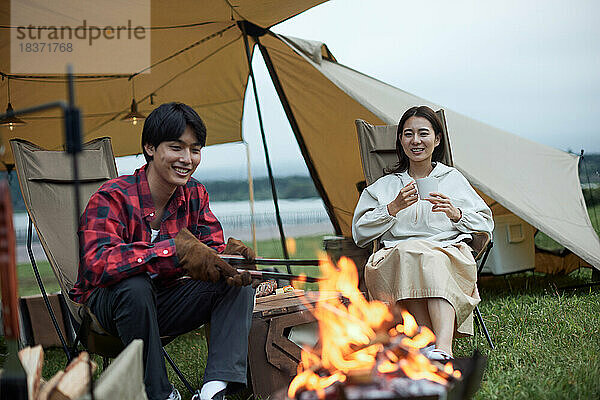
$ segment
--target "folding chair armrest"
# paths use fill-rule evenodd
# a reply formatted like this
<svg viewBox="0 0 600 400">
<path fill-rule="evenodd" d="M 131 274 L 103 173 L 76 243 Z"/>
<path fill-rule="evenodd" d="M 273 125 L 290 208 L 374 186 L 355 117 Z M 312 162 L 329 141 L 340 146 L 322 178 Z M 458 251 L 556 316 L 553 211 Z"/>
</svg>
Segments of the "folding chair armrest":
<svg viewBox="0 0 600 400">
<path fill-rule="evenodd" d="M 379 240 L 374 240 L 373 243 L 373 248 L 372 253 L 374 253 L 381 249 L 382 247 L 382 246 Z"/>
<path fill-rule="evenodd" d="M 89 328 L 94 332 L 101 335 L 109 336 L 110 334 L 102 327 L 97 318 L 86 305 L 71 300 L 68 296 L 64 296 L 67 304 L 70 315 L 75 326 L 79 327 L 84 321 L 86 315 L 90 318 L 88 322 L 89 324 Z"/>
<path fill-rule="evenodd" d="M 475 261 L 479 260 L 484 254 L 490 245 L 491 241 L 491 236 L 488 232 L 479 231 L 471 234 L 472 238 L 467 244 L 471 247 Z"/>
</svg>

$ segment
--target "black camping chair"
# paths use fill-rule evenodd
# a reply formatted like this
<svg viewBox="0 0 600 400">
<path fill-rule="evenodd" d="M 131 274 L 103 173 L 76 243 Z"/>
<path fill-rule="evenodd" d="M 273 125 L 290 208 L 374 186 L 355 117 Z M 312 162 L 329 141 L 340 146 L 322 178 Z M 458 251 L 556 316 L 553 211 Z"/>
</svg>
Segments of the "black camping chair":
<svg viewBox="0 0 600 400">
<path fill-rule="evenodd" d="M 360 182 L 356 184 L 359 190 L 374 182 L 384 174 L 384 169 L 397 163 L 397 158 L 395 145 L 397 130 L 397 125 L 388 125 L 374 126 L 360 119 L 355 121 L 359 142 L 359 148 L 365 178 L 365 182 Z M 493 245 L 490 234 L 483 232 L 477 232 L 472 235 L 473 239 L 468 244 L 472 248 L 474 258 L 478 265 L 478 277 L 488 257 Z M 442 162 L 447 165 L 454 166 L 444 110 L 440 109 L 436 113 L 442 122 L 446 150 Z M 475 307 L 474 313 L 476 322 L 481 328 L 491 348 L 495 348 L 478 307 Z M 374 252 L 378 249 L 379 244 L 374 242 Z"/>
</svg>

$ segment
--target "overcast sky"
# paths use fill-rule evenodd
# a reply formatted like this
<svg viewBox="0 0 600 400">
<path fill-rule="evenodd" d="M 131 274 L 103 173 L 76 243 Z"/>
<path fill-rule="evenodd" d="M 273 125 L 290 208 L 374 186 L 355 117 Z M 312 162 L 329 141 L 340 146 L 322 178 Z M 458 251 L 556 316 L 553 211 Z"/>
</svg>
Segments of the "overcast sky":
<svg viewBox="0 0 600 400">
<path fill-rule="evenodd" d="M 588 153 L 600 153 L 600 131 L 598 114 L 600 109 L 600 24 L 592 22 L 600 16 L 600 0 L 421 0 L 417 1 L 349 0 L 334 0 L 320 5 L 273 28 L 276 33 L 325 42 L 340 63 L 416 95 L 475 119 L 554 148 L 578 152 L 583 148 Z M 307 173 L 296 144 L 258 51 L 254 63 L 263 115 L 276 176 Z M 241 143 L 207 147 L 196 176 L 201 178 L 246 178 L 245 147 Z M 254 176 L 264 176 L 266 171 L 253 98 L 248 95 L 243 126 L 245 140 L 249 143 Z M 142 156 L 136 160 L 118 161 L 121 171 L 126 172 L 142 162 Z"/>
</svg>

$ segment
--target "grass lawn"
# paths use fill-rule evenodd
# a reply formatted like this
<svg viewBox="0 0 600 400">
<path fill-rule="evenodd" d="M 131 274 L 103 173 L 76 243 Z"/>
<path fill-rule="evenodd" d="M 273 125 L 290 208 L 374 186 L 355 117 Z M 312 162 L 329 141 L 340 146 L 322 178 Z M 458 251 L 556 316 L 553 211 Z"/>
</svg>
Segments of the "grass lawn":
<svg viewBox="0 0 600 400">
<path fill-rule="evenodd" d="M 490 350 L 482 333 L 472 338 L 456 340 L 456 356 L 468 356 L 477 347 L 489 356 L 488 366 L 476 399 L 585 399 L 600 398 L 600 287 L 572 290 L 563 290 L 558 288 L 592 281 L 590 269 L 582 269 L 567 276 L 550 277 L 540 274 L 526 273 L 504 278 L 483 278 L 479 284 L 482 300 L 480 308 L 497 350 Z"/>
<path fill-rule="evenodd" d="M 564 291 L 561 287 L 590 282 L 592 272 L 588 269 L 582 269 L 565 276 L 547 276 L 529 272 L 506 277 L 482 278 L 479 283 L 482 300 L 480 309 L 497 349 L 491 350 L 482 334 L 478 333 L 473 337 L 455 340 L 455 356 L 468 356 L 477 348 L 489 357 L 488 366 L 476 399 L 583 399 L 600 398 L 600 287 Z M 192 383 L 200 387 L 205 364 L 206 344 L 203 329 L 180 336 L 166 348 Z M 321 249 L 322 237 L 297 238 L 295 258 L 314 258 Z M 46 353 L 46 362 L 43 373 L 46 380 L 65 365 L 65 357 L 60 349 L 48 349 Z M 37 294 L 38 290 L 29 265 L 20 265 L 19 269 L 20 289 L 21 294 Z M 265 257 L 281 257 L 278 240 L 258 242 L 259 254 Z M 42 274 L 50 291 L 58 287 L 50 285 L 54 278 L 47 264 L 41 263 Z M 185 398 L 189 399 L 190 395 L 168 367 L 171 378 Z M 310 275 L 316 275 L 318 270 L 305 271 Z"/>
<path fill-rule="evenodd" d="M 40 290 L 32 268 L 30 264 L 26 263 L 17 265 L 17 271 L 19 282 L 19 296 L 25 296 L 39 294 Z M 36 261 L 36 264 L 39 270 L 40 276 L 45 288 L 48 293 L 58 292 L 60 289 L 59 285 L 53 273 L 49 263 L 46 261 Z"/>
</svg>

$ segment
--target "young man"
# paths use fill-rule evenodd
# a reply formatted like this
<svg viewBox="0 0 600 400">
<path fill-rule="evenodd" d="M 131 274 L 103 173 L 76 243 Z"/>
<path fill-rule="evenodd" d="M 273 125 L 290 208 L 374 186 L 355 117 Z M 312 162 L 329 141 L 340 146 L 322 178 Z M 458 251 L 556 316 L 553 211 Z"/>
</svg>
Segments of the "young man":
<svg viewBox="0 0 600 400">
<path fill-rule="evenodd" d="M 191 177 L 201 160 L 201 148 L 205 145 L 206 129 L 200 117 L 191 107 L 180 103 L 166 103 L 154 110 L 145 121 L 142 136 L 142 147 L 147 163 L 132 175 L 122 176 L 107 182 L 92 196 L 81 218 L 80 231 L 83 254 L 76 285 L 69 295 L 76 301 L 87 304 L 105 330 L 118 337 L 127 345 L 134 339 L 141 338 L 144 342 L 145 387 L 149 400 L 180 399 L 179 393 L 168 381 L 160 337 L 180 335 L 210 321 L 210 341 L 201 399 L 223 398 L 227 388 L 246 384 L 246 360 L 254 292 L 250 286 L 251 280 L 248 272 L 240 273 L 218 257 L 217 253 L 240 254 L 253 262 L 255 253 L 241 242 L 230 238 L 225 246 L 222 227 L 209 208 L 209 198 L 204 186 Z M 185 274 L 192 278 L 179 278 Z"/>
</svg>

